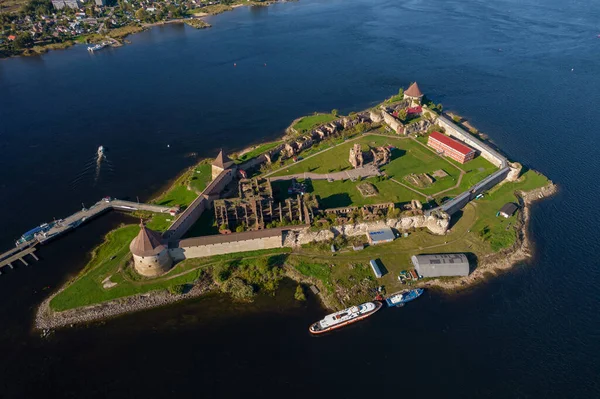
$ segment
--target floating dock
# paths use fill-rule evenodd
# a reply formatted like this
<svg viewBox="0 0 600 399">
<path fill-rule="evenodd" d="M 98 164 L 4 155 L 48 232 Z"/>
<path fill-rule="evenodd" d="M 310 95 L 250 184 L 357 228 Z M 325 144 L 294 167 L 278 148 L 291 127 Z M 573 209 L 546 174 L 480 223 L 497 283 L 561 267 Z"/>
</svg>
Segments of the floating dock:
<svg viewBox="0 0 600 399">
<path fill-rule="evenodd" d="M 82 224 L 102 214 L 111 210 L 130 211 L 147 211 L 155 213 L 169 213 L 173 208 L 157 205 L 133 202 L 115 199 L 104 199 L 89 207 L 77 212 L 52 224 L 52 227 L 41 234 L 38 234 L 34 239 L 20 244 L 10 250 L 0 254 L 0 275 L 2 269 L 7 266 L 13 269 L 13 263 L 20 261 L 23 265 L 28 265 L 25 256 L 30 254 L 35 260 L 39 260 L 34 253 L 36 250 L 35 245 L 45 243 L 50 240 L 58 237 L 76 228 Z"/>
</svg>

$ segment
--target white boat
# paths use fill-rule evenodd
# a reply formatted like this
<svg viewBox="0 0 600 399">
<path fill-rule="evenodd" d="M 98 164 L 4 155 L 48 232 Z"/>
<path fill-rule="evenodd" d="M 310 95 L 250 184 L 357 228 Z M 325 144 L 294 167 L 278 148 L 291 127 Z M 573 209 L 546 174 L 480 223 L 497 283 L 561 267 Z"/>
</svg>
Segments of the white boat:
<svg viewBox="0 0 600 399">
<path fill-rule="evenodd" d="M 100 50 L 104 48 L 108 44 L 104 43 L 100 43 L 102 44 L 97 44 L 93 46 L 90 46 L 86 49 L 91 52 L 92 52 Z"/>
<path fill-rule="evenodd" d="M 369 302 L 359 305 L 350 307 L 350 308 L 327 315 L 324 319 L 312 324 L 308 330 L 313 334 L 319 334 L 333 330 L 358 321 L 370 316 L 376 312 L 382 307 L 382 303 L 378 301 L 372 301 L 374 302 Z"/>
<path fill-rule="evenodd" d="M 104 155 L 104 148 L 101 144 L 101 146 L 99 146 L 97 151 L 98 157 L 103 157 Z"/>
</svg>

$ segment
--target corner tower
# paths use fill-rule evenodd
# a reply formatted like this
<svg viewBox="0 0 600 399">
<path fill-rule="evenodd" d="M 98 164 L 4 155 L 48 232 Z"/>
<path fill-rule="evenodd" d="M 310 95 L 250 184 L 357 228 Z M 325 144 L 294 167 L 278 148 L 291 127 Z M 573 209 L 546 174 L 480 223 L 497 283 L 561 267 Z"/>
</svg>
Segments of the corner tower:
<svg viewBox="0 0 600 399">
<path fill-rule="evenodd" d="M 213 180 L 222 172 L 226 169 L 228 169 L 233 163 L 227 156 L 223 154 L 223 150 L 220 150 L 220 151 L 218 155 L 215 159 L 212 164 L 212 180 Z"/>
<path fill-rule="evenodd" d="M 420 105 L 423 97 L 423 95 L 417 83 L 415 82 L 410 85 L 410 87 L 405 91 L 404 92 L 404 99 L 409 99 L 412 103 L 416 103 Z"/>
<path fill-rule="evenodd" d="M 140 231 L 137 236 L 133 239 L 130 245 L 130 249 L 133 255 L 135 269 L 141 276 L 152 277 L 157 276 L 165 273 L 169 270 L 173 263 L 168 251 L 167 247 L 158 233 L 148 228 L 141 221 L 140 226 Z"/>
</svg>

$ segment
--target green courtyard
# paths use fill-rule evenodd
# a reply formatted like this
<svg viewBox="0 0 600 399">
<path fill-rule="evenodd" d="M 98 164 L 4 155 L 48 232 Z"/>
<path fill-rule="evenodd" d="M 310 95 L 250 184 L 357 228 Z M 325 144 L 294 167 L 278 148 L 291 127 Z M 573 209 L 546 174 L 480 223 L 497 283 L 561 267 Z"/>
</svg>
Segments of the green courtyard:
<svg viewBox="0 0 600 399">
<path fill-rule="evenodd" d="M 292 128 L 300 134 L 306 133 L 316 127 L 333 121 L 338 118 L 337 116 L 332 113 L 327 114 L 325 113 L 315 113 L 314 115 L 306 116 L 300 119 L 292 125 Z"/>
<path fill-rule="evenodd" d="M 363 198 L 355 187 L 359 182 L 343 181 L 328 182 L 325 180 L 312 180 L 313 192 L 321 197 L 324 207 L 334 203 L 338 206 L 361 205 L 382 202 L 407 202 L 413 199 L 425 200 L 430 195 L 439 200 L 444 197 L 457 195 L 496 171 L 496 167 L 482 157 L 478 157 L 463 165 L 439 155 L 419 141 L 409 138 L 400 138 L 376 134 L 366 134 L 355 140 L 350 140 L 334 147 L 276 171 L 272 176 L 282 176 L 307 172 L 324 174 L 348 170 L 352 168 L 348 160 L 350 149 L 358 142 L 364 152 L 373 147 L 391 146 L 391 161 L 380 168 L 390 179 L 369 178 L 365 179 L 377 187 L 379 195 L 373 197 Z M 419 186 L 408 180 L 406 176 L 426 174 L 434 180 L 430 185 Z M 441 172 L 439 177 L 434 177 L 434 172 Z"/>
</svg>

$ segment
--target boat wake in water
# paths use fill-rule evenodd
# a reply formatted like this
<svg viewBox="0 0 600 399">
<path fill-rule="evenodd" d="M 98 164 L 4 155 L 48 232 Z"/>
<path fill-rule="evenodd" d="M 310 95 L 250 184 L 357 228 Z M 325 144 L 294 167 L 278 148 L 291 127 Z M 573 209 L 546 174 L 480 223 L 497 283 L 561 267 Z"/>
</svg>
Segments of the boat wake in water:
<svg viewBox="0 0 600 399">
<path fill-rule="evenodd" d="M 103 170 L 110 175 L 115 171 L 112 162 L 106 157 L 106 149 L 102 146 L 100 146 L 97 151 L 95 156 L 89 159 L 86 163 L 83 169 L 70 183 L 73 189 L 90 180 L 92 181 L 92 186 L 96 186 Z"/>
</svg>

